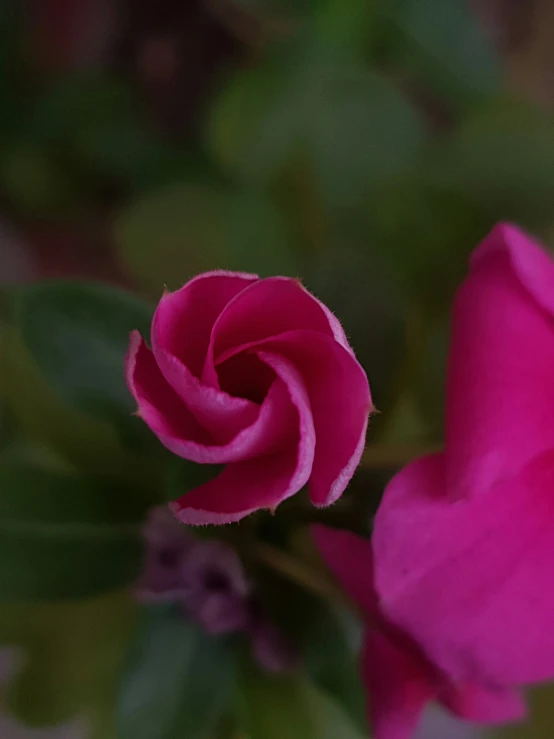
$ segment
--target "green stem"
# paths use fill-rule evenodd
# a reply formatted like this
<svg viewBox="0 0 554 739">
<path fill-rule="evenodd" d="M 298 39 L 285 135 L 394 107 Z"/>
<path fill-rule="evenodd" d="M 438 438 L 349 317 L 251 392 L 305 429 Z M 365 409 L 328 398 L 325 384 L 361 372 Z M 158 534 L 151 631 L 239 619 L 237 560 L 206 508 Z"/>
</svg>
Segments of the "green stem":
<svg viewBox="0 0 554 739">
<path fill-rule="evenodd" d="M 323 574 L 304 562 L 295 558 L 288 553 L 263 542 L 253 542 L 247 552 L 259 563 L 277 572 L 281 575 L 307 590 L 333 603 L 345 604 L 356 611 L 356 606 L 349 601 L 342 590 Z"/>
</svg>

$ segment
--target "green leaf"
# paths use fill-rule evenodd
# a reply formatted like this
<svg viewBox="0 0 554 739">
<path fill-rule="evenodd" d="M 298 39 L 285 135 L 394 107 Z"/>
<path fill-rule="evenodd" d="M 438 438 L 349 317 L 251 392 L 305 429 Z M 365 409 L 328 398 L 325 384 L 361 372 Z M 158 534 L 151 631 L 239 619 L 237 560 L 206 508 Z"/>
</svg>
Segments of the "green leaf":
<svg viewBox="0 0 554 739">
<path fill-rule="evenodd" d="M 85 713 L 95 722 L 97 712 L 114 694 L 122 660 L 135 622 L 136 606 L 133 599 L 126 594 L 117 593 L 75 602 L 30 604 L 4 603 L 0 610 L 0 645 L 20 647 L 23 658 L 20 671 L 13 678 L 8 690 L 9 708 L 19 720 L 31 726 L 40 727 L 62 723 L 76 716 L 83 717 Z"/>
<path fill-rule="evenodd" d="M 371 187 L 408 169 L 418 162 L 426 143 L 426 134 L 421 117 L 404 95 L 400 92 L 383 76 L 360 67 L 340 67 L 328 72 L 328 77 L 314 106 L 310 123 L 315 172 L 322 192 L 330 204 L 349 205 L 360 203 Z"/>
<path fill-rule="evenodd" d="M 449 305 L 455 289 L 467 271 L 467 260 L 472 250 L 493 225 L 489 217 L 480 210 L 477 203 L 470 202 L 454 188 L 427 182 L 426 175 L 418 174 L 396 178 L 373 192 L 366 215 L 366 224 L 371 234 L 368 252 L 378 258 L 380 264 L 387 264 L 389 277 L 399 279 L 408 295 L 433 313 L 444 309 Z"/>
<path fill-rule="evenodd" d="M 503 101 L 489 105 L 468 118 L 437 151 L 435 160 L 431 163 L 429 174 L 438 187 L 454 189 L 469 202 L 474 203 L 487 213 L 492 221 L 506 219 L 518 220 L 531 227 L 544 227 L 552 222 L 552 204 L 554 197 L 554 122 L 551 116 L 530 104 Z"/>
<path fill-rule="evenodd" d="M 426 141 L 425 131 L 420 116 L 402 94 L 384 77 L 358 64 L 338 63 L 320 56 L 296 59 L 293 55 L 286 65 L 279 66 L 279 57 L 269 60 L 266 65 L 237 75 L 215 103 L 208 132 L 208 144 L 220 162 L 241 179 L 260 184 L 273 181 L 299 156 L 314 173 L 318 190 L 331 205 L 346 206 L 358 203 L 372 184 L 411 166 L 416 162 Z"/>
<path fill-rule="evenodd" d="M 116 243 L 122 260 L 134 278 L 153 292 L 159 293 L 164 285 L 176 289 L 196 273 L 216 268 L 255 272 L 265 276 L 276 273 L 297 275 L 297 268 L 287 224 L 275 206 L 261 194 L 245 190 L 232 190 L 219 187 L 182 185 L 169 188 L 138 201 L 120 215 L 115 228 Z"/>
<path fill-rule="evenodd" d="M 151 316 L 150 307 L 131 295 L 117 289 L 101 285 L 60 281 L 23 288 L 18 297 L 17 321 L 24 342 L 41 371 L 59 396 L 75 407 L 97 418 L 113 421 L 121 428 L 138 434 L 142 429 L 139 420 L 130 417 L 136 406 L 124 380 L 124 364 L 130 332 L 137 328 L 147 337 Z"/>
<path fill-rule="evenodd" d="M 448 350 L 450 333 L 449 316 L 445 315 L 440 319 L 431 320 L 423 327 L 422 346 L 414 378 L 415 399 L 422 416 L 428 427 L 434 441 L 441 442 L 444 438 L 445 393 Z"/>
<path fill-rule="evenodd" d="M 439 0 L 381 0 L 380 4 L 382 13 L 392 25 L 398 34 L 397 44 L 394 50 L 395 61 L 400 63 L 409 74 L 414 75 L 432 88 L 439 96 L 462 110 L 466 107 L 489 97 L 499 89 L 500 75 L 500 64 L 481 24 L 465 0 L 450 0 L 446 2 Z"/>
<path fill-rule="evenodd" d="M 0 467 L 0 600 L 16 600 L 78 598 L 119 588 L 131 583 L 138 574 L 142 558 L 141 525 L 150 503 L 140 491 L 104 480 L 56 473 L 5 461 Z"/>
<path fill-rule="evenodd" d="M 306 91 L 302 73 L 295 64 L 296 52 L 285 47 L 262 64 L 238 73 L 228 81 L 212 104 L 207 127 L 207 145 L 216 160 L 226 169 L 243 181 L 251 183 L 269 182 L 282 169 L 292 153 L 296 138 L 306 116 Z"/>
<path fill-rule="evenodd" d="M 166 469 L 165 492 L 164 497 L 168 502 L 176 500 L 191 490 L 211 480 L 220 474 L 226 465 L 208 464 L 199 464 L 183 459 L 176 457 L 171 457 L 167 465 Z"/>
<path fill-rule="evenodd" d="M 106 421 L 86 416 L 62 401 L 38 370 L 14 327 L 10 326 L 2 332 L 0 347 L 0 393 L 6 408 L 13 417 L 13 423 L 17 431 L 36 444 L 52 450 L 73 466 L 85 472 L 121 480 L 157 492 L 161 486 L 157 468 L 151 459 L 124 448 L 114 428 Z"/>
<path fill-rule="evenodd" d="M 277 677 L 262 673 L 247 665 L 242 671 L 239 687 L 238 718 L 241 727 L 250 739 L 338 739 L 362 739 L 366 734 L 359 732 L 348 717 L 328 695 L 320 691 L 300 676 Z"/>
<path fill-rule="evenodd" d="M 148 609 L 137 634 L 131 657 L 123 680 L 119 702 L 119 727 L 121 739 L 199 739 L 210 736 L 228 706 L 234 678 L 234 666 L 233 653 L 226 644 L 202 631 L 196 626 L 185 621 L 182 615 L 165 607 Z"/>
<path fill-rule="evenodd" d="M 373 399 L 378 409 L 385 408 L 393 390 L 393 384 L 405 347 L 405 317 L 407 309 L 407 302 L 404 294 L 373 254 L 369 254 L 366 245 L 358 246 L 349 244 L 346 236 L 342 234 L 331 248 L 319 253 L 307 270 L 305 282 L 308 288 L 331 309 L 340 320 L 359 361 L 369 374 Z"/>
<path fill-rule="evenodd" d="M 320 0 L 314 20 L 314 30 L 315 39 L 319 52 L 337 59 L 362 60 L 364 55 L 375 9 L 375 3 L 367 0 Z"/>
<path fill-rule="evenodd" d="M 3 189 L 13 205 L 18 209 L 36 216 L 51 217 L 75 208 L 79 201 L 79 186 L 45 149 L 30 142 L 23 141 L 13 144 L 5 156 L 0 180 Z"/>
<path fill-rule="evenodd" d="M 359 670 L 360 628 L 351 616 L 342 610 L 331 607 L 327 602 L 284 580 L 265 571 L 259 579 L 260 595 L 268 615 L 299 648 L 305 670 L 316 686 L 324 691 L 337 702 L 357 727 L 366 735 L 367 731 L 365 700 Z"/>
</svg>

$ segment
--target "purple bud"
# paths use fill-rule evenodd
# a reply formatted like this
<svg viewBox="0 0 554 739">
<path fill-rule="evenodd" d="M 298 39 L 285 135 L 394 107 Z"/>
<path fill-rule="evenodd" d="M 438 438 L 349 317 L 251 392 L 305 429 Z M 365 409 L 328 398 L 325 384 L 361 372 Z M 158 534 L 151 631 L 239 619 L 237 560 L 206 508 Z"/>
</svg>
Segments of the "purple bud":
<svg viewBox="0 0 554 739">
<path fill-rule="evenodd" d="M 182 563 L 187 554 L 195 545 L 195 539 L 183 524 L 179 523 L 168 509 L 161 507 L 152 510 L 145 526 L 144 535 L 147 547 L 145 562 L 142 574 L 137 585 L 137 592 L 140 597 L 146 600 L 173 599 L 182 587 Z"/>
<path fill-rule="evenodd" d="M 245 575 L 241 562 L 235 551 L 223 542 L 215 540 L 200 540 L 189 552 L 182 562 L 181 578 L 182 588 L 179 599 L 190 618 L 198 622 L 211 634 L 229 633 L 245 629 L 248 625 L 250 618 L 250 587 Z"/>
</svg>

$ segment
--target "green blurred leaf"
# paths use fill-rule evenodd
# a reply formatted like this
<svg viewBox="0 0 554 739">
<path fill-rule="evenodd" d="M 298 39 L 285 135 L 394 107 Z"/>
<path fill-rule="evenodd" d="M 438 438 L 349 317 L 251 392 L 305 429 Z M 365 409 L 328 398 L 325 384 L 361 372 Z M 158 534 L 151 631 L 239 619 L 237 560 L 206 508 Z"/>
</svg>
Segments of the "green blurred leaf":
<svg viewBox="0 0 554 739">
<path fill-rule="evenodd" d="M 207 464 L 197 464 L 188 460 L 183 459 L 176 457 L 172 457 L 169 461 L 166 467 L 166 474 L 164 495 L 164 499 L 168 501 L 173 501 L 184 495 L 191 490 L 213 479 L 223 471 L 225 465 Z"/>
<path fill-rule="evenodd" d="M 364 48 L 375 10 L 375 3 L 367 0 L 319 0 L 317 14 L 314 20 L 314 31 L 319 48 L 329 54 L 334 53 L 335 58 L 350 59 L 363 59 Z"/>
<path fill-rule="evenodd" d="M 494 94 L 499 89 L 500 75 L 500 64 L 481 24 L 465 0 L 380 0 L 380 11 L 396 30 L 397 38 L 393 52 L 394 61 L 400 64 L 409 75 L 416 76 L 442 98 L 461 110 Z"/>
<path fill-rule="evenodd" d="M 11 202 L 17 209 L 35 216 L 49 217 L 75 209 L 79 203 L 80 186 L 57 162 L 46 149 L 29 142 L 14 142 L 4 157 L 0 182 L 2 188 Z"/>
<path fill-rule="evenodd" d="M 438 187 L 453 189 L 468 201 L 475 204 L 490 216 L 491 221 L 506 219 L 518 220 L 531 227 L 543 227 L 552 222 L 552 204 L 554 197 L 554 121 L 548 114 L 529 104 L 504 101 L 489 105 L 465 120 L 461 125 L 437 152 L 435 161 L 431 163 L 429 175 Z"/>
<path fill-rule="evenodd" d="M 337 702 L 363 734 L 367 734 L 365 699 L 359 671 L 360 628 L 358 623 L 346 612 L 331 606 L 324 600 L 283 579 L 265 571 L 258 585 L 263 604 L 269 616 L 300 650 L 303 666 L 312 681 Z"/>
<path fill-rule="evenodd" d="M 164 285 L 176 289 L 196 273 L 216 268 L 233 269 L 258 273 L 264 276 L 277 273 L 295 275 L 297 268 L 288 227 L 280 212 L 264 195 L 246 190 L 230 190 L 217 187 L 182 185 L 169 188 L 138 201 L 120 215 L 115 227 L 116 242 L 122 261 L 136 280 L 159 295 Z"/>
<path fill-rule="evenodd" d="M 158 472 L 151 459 L 143 457 L 123 447 L 113 427 L 107 422 L 84 415 L 62 402 L 40 373 L 14 328 L 10 327 L 2 332 L 0 347 L 0 393 L 8 411 L 12 414 L 15 429 L 33 442 L 47 446 L 80 470 L 126 481 L 141 487 L 157 490 L 159 486 Z"/>
<path fill-rule="evenodd" d="M 59 396 L 75 407 L 97 418 L 114 421 L 121 430 L 137 436 L 143 429 L 139 421 L 131 416 L 136 406 L 124 380 L 124 364 L 130 333 L 134 328 L 148 336 L 152 308 L 130 294 L 104 285 L 61 281 L 41 284 L 22 289 L 17 298 L 17 322 L 24 342 L 41 371 Z"/>
<path fill-rule="evenodd" d="M 379 260 L 371 257 L 365 244 L 357 249 L 344 234 L 331 247 L 317 254 L 306 273 L 306 286 L 332 310 L 340 321 L 359 360 L 369 374 L 373 400 L 378 409 L 385 408 L 393 390 L 393 382 L 405 349 L 405 317 L 408 307 L 405 296 L 383 268 Z"/>
<path fill-rule="evenodd" d="M 220 163 L 241 179 L 259 184 L 273 180 L 299 155 L 313 169 L 319 191 L 331 204 L 348 205 L 358 202 L 370 186 L 381 179 L 409 167 L 418 159 L 426 139 L 421 119 L 405 97 L 384 78 L 360 65 L 337 63 L 324 57 L 300 58 L 292 54 L 285 64 L 280 64 L 278 56 L 259 67 L 239 73 L 216 99 L 208 130 L 208 145 Z"/>
<path fill-rule="evenodd" d="M 421 117 L 407 100 L 385 77 L 362 68 L 348 67 L 331 71 L 312 110 L 311 133 L 315 173 L 323 193 L 330 204 L 347 205 L 359 203 L 372 186 L 412 167 L 419 159 L 426 143 L 426 136 Z"/>
<path fill-rule="evenodd" d="M 15 463 L 5 462 L 0 464 L 0 600 L 77 598 L 115 589 L 129 584 L 136 578 L 141 564 L 142 552 L 140 525 L 148 509 L 149 501 L 141 491 L 104 480 L 56 473 Z"/>
<path fill-rule="evenodd" d="M 356 729 L 349 718 L 330 697 L 299 676 L 276 677 L 261 673 L 250 666 L 243 668 L 239 688 L 238 719 L 242 729 L 250 739 L 338 739 L 362 739 L 365 735 Z"/>
<path fill-rule="evenodd" d="M 21 668 L 12 681 L 8 693 L 10 708 L 18 719 L 32 726 L 38 727 L 58 724 L 78 715 L 82 717 L 86 714 L 95 722 L 98 710 L 114 692 L 127 642 L 135 622 L 136 606 L 128 595 L 118 593 L 75 602 L 28 604 L 2 604 L 0 611 L 0 645 L 17 645 L 23 650 Z"/>
<path fill-rule="evenodd" d="M 410 297 L 432 313 L 443 311 L 450 302 L 455 289 L 467 271 L 467 260 L 472 250 L 493 225 L 489 217 L 482 213 L 477 204 L 469 201 L 455 189 L 430 184 L 422 174 L 394 179 L 373 192 L 364 222 L 372 234 L 369 249 L 381 263 L 387 264 L 389 276 L 399 279 Z"/>
<path fill-rule="evenodd" d="M 86 71 L 77 72 L 55 79 L 36 100 L 33 116 L 27 123 L 27 130 L 32 137 L 50 143 L 62 143 L 88 126 L 102 125 L 107 121 L 121 118 L 129 115 L 132 111 L 134 103 L 130 89 L 122 80 L 104 73 Z"/>
<path fill-rule="evenodd" d="M 51 84 L 35 103 L 32 116 L 23 130 L 28 140 L 48 146 L 71 164 L 79 167 L 90 173 L 113 179 L 118 178 L 143 186 L 159 176 L 159 170 L 165 169 L 175 153 L 148 124 L 143 113 L 128 84 L 114 75 L 96 72 L 84 71 L 65 76 Z"/>
<path fill-rule="evenodd" d="M 424 327 L 423 332 L 421 351 L 414 379 L 416 402 L 434 440 L 440 442 L 444 437 L 445 392 L 448 351 L 450 331 L 449 316 L 443 316 L 442 318 L 431 321 Z"/>
<path fill-rule="evenodd" d="M 136 636 L 131 658 L 122 684 L 119 703 L 119 726 L 121 739 L 199 739 L 210 736 L 228 706 L 234 678 L 234 664 L 233 653 L 225 643 L 204 633 L 196 626 L 185 621 L 182 615 L 166 607 L 149 609 Z"/>
<path fill-rule="evenodd" d="M 295 53 L 289 59 L 289 49 L 285 48 L 261 65 L 239 72 L 229 80 L 213 101 L 207 127 L 207 144 L 215 159 L 226 169 L 246 182 L 266 182 L 282 169 L 293 149 L 298 131 L 302 129 L 306 115 L 305 84 L 294 63 Z"/>
</svg>

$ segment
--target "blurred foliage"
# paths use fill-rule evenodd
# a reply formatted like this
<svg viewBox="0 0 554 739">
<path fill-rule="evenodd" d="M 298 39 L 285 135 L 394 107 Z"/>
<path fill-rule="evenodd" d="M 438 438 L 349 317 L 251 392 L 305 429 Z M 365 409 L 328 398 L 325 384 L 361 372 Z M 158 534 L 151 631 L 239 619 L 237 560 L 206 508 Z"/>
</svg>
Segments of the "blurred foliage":
<svg viewBox="0 0 554 739">
<path fill-rule="evenodd" d="M 169 608 L 162 606 L 146 610 L 136 635 L 136 643 L 132 645 L 127 669 L 124 673 L 118 715 L 121 739 L 176 739 L 185 736 L 189 739 L 201 739 L 210 735 L 229 707 L 234 681 L 234 655 L 229 645 L 206 634 L 198 627 L 186 622 Z"/>
<path fill-rule="evenodd" d="M 142 563 L 141 530 L 150 506 L 181 495 L 219 472 L 171 458 L 136 418 L 122 372 L 130 329 L 139 328 L 147 338 L 152 300 L 203 270 L 220 269 L 297 276 L 336 313 L 369 375 L 378 415 L 372 420 L 371 441 L 388 448 L 441 443 L 449 306 L 471 250 L 498 219 L 514 220 L 551 242 L 554 234 L 554 121 L 551 112 L 509 86 L 506 62 L 465 0 L 221 0 L 155 7 L 122 2 L 107 20 L 95 0 L 0 2 L 0 218 L 15 231 L 33 266 L 27 282 L 40 279 L 51 261 L 63 278 L 90 272 L 86 283 L 64 279 L 14 287 L 0 242 L 0 643 L 20 646 L 26 658 L 8 690 L 9 709 L 31 726 L 48 726 L 78 715 L 86 717 L 94 739 L 239 739 L 354 739 L 368 735 L 357 662 L 360 634 L 355 618 L 244 558 L 269 615 L 298 646 L 303 665 L 291 676 L 262 674 L 234 643 L 212 639 L 167 608 L 140 608 L 128 594 Z M 394 470 L 394 460 L 372 456 L 334 510 L 335 520 L 367 535 L 384 485 Z M 308 521 L 301 495 L 270 517 L 263 514 L 226 533 L 239 548 L 256 536 L 290 552 L 297 525 Z M 534 722 L 506 736 L 549 737 L 554 720 L 546 706 L 539 693 Z M 63 49 L 64 65 L 44 62 L 51 48 Z M 71 254 L 64 246 L 66 228 L 74 235 Z M 202 70 L 192 52 L 207 49 Z M 49 27 L 36 22 L 40 11 L 53 19 Z M 91 282 L 101 274 L 112 286 Z"/>
</svg>

